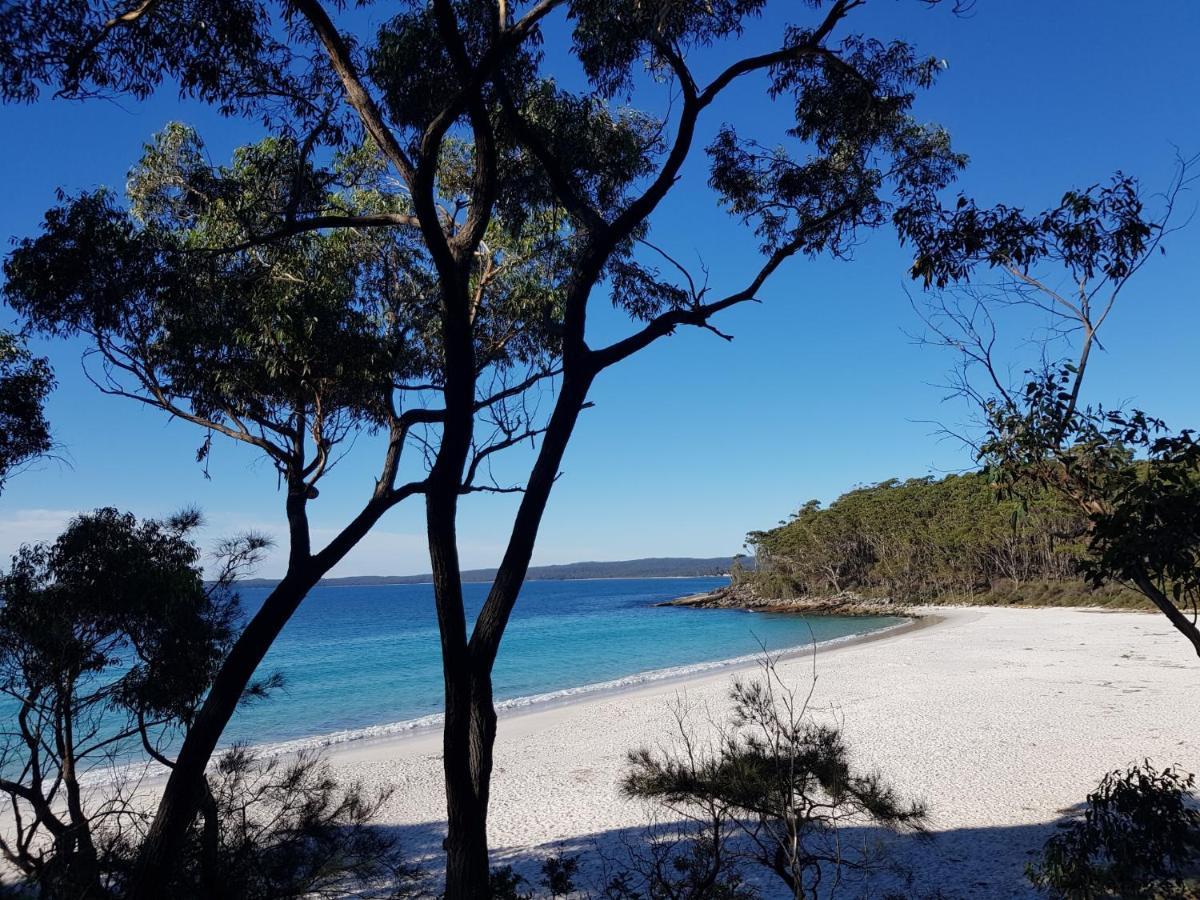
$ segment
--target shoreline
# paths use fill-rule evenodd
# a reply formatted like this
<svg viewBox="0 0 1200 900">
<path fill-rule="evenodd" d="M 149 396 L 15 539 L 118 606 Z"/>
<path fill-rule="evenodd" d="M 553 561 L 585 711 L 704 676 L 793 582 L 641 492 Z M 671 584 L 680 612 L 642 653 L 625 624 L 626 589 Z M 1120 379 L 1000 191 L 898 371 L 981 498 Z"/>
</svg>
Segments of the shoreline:
<svg viewBox="0 0 1200 900">
<path fill-rule="evenodd" d="M 607 702 L 628 695 L 635 696 L 645 691 L 657 691 L 720 675 L 730 675 L 757 669 L 762 653 L 734 657 L 632 673 L 609 681 L 588 683 L 545 693 L 509 698 L 496 702 L 497 719 L 503 723 L 592 702 Z M 317 750 L 331 756 L 359 748 L 370 748 L 440 735 L 444 714 L 439 713 L 421 717 L 255 745 L 251 748 L 265 757 L 287 756 L 306 750 Z M 941 617 L 927 613 L 893 617 L 905 620 L 881 628 L 769 652 L 772 658 L 785 662 L 900 636 L 937 624 Z"/>
<path fill-rule="evenodd" d="M 929 804 L 931 839 L 887 838 L 890 856 L 913 880 L 875 885 L 869 896 L 934 894 L 980 898 L 1036 898 L 1023 867 L 1106 773 L 1147 758 L 1191 772 L 1200 771 L 1200 711 L 1191 701 L 1200 666 L 1165 618 L 1130 613 L 1060 608 L 921 607 L 913 611 L 924 618 L 817 651 L 815 670 L 807 652 L 779 662 L 779 675 L 797 687 L 813 686 L 810 716 L 841 729 L 857 765 L 880 773 L 900 794 Z M 672 703 L 691 709 L 700 736 L 727 710 L 731 677 L 754 667 L 752 662 L 549 707 L 528 709 L 502 718 L 496 742 L 489 831 L 495 865 L 512 864 L 520 874 L 535 878 L 539 861 L 552 854 L 581 855 L 583 863 L 619 853 L 644 832 L 648 810 L 620 793 L 629 750 L 671 746 L 673 732 Z M 331 747 L 327 759 L 340 778 L 395 791 L 379 818 L 436 875 L 446 824 L 440 734 L 425 732 Z"/>
<path fill-rule="evenodd" d="M 903 797 L 926 802 L 930 811 L 929 839 L 885 835 L 890 868 L 867 888 L 867 896 L 969 896 L 978 900 L 1025 900 L 1038 896 L 1024 876 L 1025 865 L 1075 812 L 1103 774 L 1149 758 L 1157 766 L 1200 772 L 1200 709 L 1191 702 L 1200 667 L 1189 647 L 1162 616 L 1086 608 L 919 607 L 913 621 L 791 652 L 777 664 L 780 677 L 804 692 L 812 685 L 808 713 L 813 722 L 841 729 L 855 764 L 884 778 Z M 535 880 L 541 859 L 553 854 L 581 857 L 580 884 L 594 886 L 596 860 L 616 859 L 643 837 L 649 809 L 619 791 L 631 749 L 672 747 L 675 733 L 674 709 L 690 710 L 689 725 L 703 741 L 728 709 L 732 678 L 756 668 L 752 660 L 503 712 L 497 736 L 488 827 L 494 865 L 512 865 L 517 873 Z M 338 780 L 391 793 L 374 822 L 398 838 L 410 863 L 425 867 L 434 882 L 441 865 L 446 812 L 440 731 L 429 729 L 329 745 L 323 753 Z M 160 785 L 149 780 L 138 788 L 151 799 Z M 848 824 L 847 839 L 860 835 Z"/>
<path fill-rule="evenodd" d="M 763 654 L 755 653 L 669 667 L 639 671 L 607 681 L 587 683 L 538 694 L 518 696 L 497 701 L 495 705 L 499 723 L 506 723 L 591 703 L 600 703 L 627 696 L 633 697 L 720 676 L 734 675 L 757 669 Z M 289 758 L 303 752 L 314 751 L 331 758 L 360 751 L 366 752 L 429 738 L 440 738 L 445 714 L 435 713 L 416 718 L 382 723 L 282 740 L 251 744 L 248 748 L 262 758 Z M 768 652 L 778 662 L 787 662 L 872 642 L 885 640 L 938 624 L 940 618 L 935 614 L 910 610 L 904 615 L 887 615 L 902 621 L 879 628 Z M 88 774 L 87 780 L 92 783 L 120 781 L 128 772 L 143 769 L 142 763 L 118 764 L 115 770 L 104 767 Z M 169 774 L 147 765 L 148 770 L 137 777 L 138 784 L 153 788 L 165 782 Z M 231 748 L 218 747 L 213 760 Z M 803 612 L 775 613 L 804 617 Z"/>
<path fill-rule="evenodd" d="M 719 574 L 689 575 L 602 575 L 575 577 L 527 577 L 525 581 L 538 582 L 643 581 L 729 579 L 731 574 L 727 572 Z M 417 581 L 403 580 L 409 576 L 380 576 L 385 579 L 397 578 L 400 580 L 358 581 L 359 576 L 345 576 L 351 581 L 342 581 L 340 576 L 327 581 L 323 579 L 317 583 L 317 587 L 366 587 L 433 586 L 433 581 Z M 240 587 L 256 589 L 271 589 L 278 585 L 279 579 L 255 578 L 237 582 Z M 462 584 L 490 584 L 491 580 L 477 579 L 464 579 Z"/>
</svg>

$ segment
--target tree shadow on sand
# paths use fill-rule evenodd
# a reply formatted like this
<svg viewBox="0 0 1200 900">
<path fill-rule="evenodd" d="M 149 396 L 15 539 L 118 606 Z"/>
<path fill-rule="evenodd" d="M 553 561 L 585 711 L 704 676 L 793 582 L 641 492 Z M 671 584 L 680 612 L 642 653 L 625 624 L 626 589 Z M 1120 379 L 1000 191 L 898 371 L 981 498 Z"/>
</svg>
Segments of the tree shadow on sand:
<svg viewBox="0 0 1200 900">
<path fill-rule="evenodd" d="M 1021 825 L 937 830 L 936 820 L 927 834 L 895 834 L 879 827 L 846 827 L 839 830 L 845 845 L 871 848 L 879 863 L 863 873 L 847 873 L 835 896 L 849 898 L 882 898 L 890 895 L 915 900 L 932 900 L 1033 898 L 1039 896 L 1025 876 L 1025 866 L 1039 855 L 1045 840 L 1071 821 L 1072 809 L 1056 821 Z M 531 847 L 494 847 L 493 866 L 510 866 L 533 886 L 539 882 L 541 864 L 551 856 L 579 858 L 578 885 L 595 890 L 630 862 L 631 854 L 646 848 L 650 833 L 643 826 L 597 832 Z M 429 822 L 405 826 L 382 826 L 399 841 L 408 859 L 424 868 L 431 879 L 436 879 L 442 860 L 443 823 Z M 763 898 L 787 897 L 786 889 L 770 873 L 747 866 L 747 882 L 759 890 Z"/>
</svg>

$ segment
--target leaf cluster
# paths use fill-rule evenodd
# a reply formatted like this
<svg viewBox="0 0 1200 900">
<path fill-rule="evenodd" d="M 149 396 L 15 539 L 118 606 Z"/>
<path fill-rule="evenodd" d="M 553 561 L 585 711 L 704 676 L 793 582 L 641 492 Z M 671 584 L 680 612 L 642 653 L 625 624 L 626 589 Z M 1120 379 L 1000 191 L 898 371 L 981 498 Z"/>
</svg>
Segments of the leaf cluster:
<svg viewBox="0 0 1200 900">
<path fill-rule="evenodd" d="M 771 148 L 741 136 L 733 126 L 724 126 L 707 149 L 711 164 L 710 183 L 730 212 L 754 227 L 767 253 L 789 247 L 809 255 L 828 253 L 841 257 L 850 253 L 859 232 L 894 220 L 903 235 L 917 222 L 926 222 L 937 195 L 966 163 L 966 157 L 951 150 L 945 130 L 920 123 L 910 112 L 919 90 L 930 88 L 941 65 L 937 60 L 921 57 L 907 44 L 850 36 L 834 51 L 815 46 L 812 29 L 789 28 L 784 43 L 793 53 L 771 69 L 771 95 L 790 97 L 794 107 L 794 123 L 788 133 L 813 151 L 807 158 L 799 158 L 783 146 Z"/>
<path fill-rule="evenodd" d="M 1026 868 L 1032 884 L 1063 900 L 1085 900 L 1113 896 L 1129 898 L 1182 898 L 1189 895 L 1185 874 L 1200 854 L 1200 814 L 1194 803 L 1195 776 L 1170 768 L 1159 771 L 1148 762 L 1106 774 L 1095 791 L 1088 795 L 1082 818 L 1046 842 L 1039 862 Z"/>
<path fill-rule="evenodd" d="M 135 717 L 187 721 L 231 641 L 239 610 L 237 598 L 225 584 L 206 585 L 202 577 L 199 551 L 189 536 L 200 521 L 193 512 L 165 521 L 141 521 L 108 507 L 76 518 L 53 544 L 22 545 L 0 582 L 0 663 L 4 693 L 26 699 L 69 690 L 76 703 L 101 703 Z"/>
<path fill-rule="evenodd" d="M 0 491 L 9 476 L 25 464 L 46 454 L 53 448 L 50 427 L 44 412 L 45 401 L 54 387 L 54 375 L 47 360 L 33 355 L 14 334 L 0 331 Z"/>
<path fill-rule="evenodd" d="M 965 279 L 975 266 L 1011 267 L 1025 273 L 1038 264 L 1049 262 L 1062 268 L 1075 285 L 1087 284 L 1098 276 L 1117 284 L 1129 276 L 1141 262 L 1163 226 L 1148 219 L 1137 179 L 1118 172 L 1106 183 L 1066 192 L 1057 207 L 1033 214 L 1003 204 L 981 210 L 974 200 L 961 195 L 954 209 L 915 218 L 903 231 L 919 252 L 911 274 L 926 285 L 942 286 Z"/>
<path fill-rule="evenodd" d="M 652 72 L 667 69 L 667 48 L 685 49 L 705 46 L 742 35 L 747 19 L 759 17 L 767 0 L 672 0 L 651 4 L 630 0 L 571 0 L 568 7 L 573 27 L 572 33 L 573 49 L 592 85 L 601 96 L 610 98 L 631 90 L 638 65 L 644 62 Z M 818 7 L 821 0 L 805 0 L 806 5 Z"/>
</svg>

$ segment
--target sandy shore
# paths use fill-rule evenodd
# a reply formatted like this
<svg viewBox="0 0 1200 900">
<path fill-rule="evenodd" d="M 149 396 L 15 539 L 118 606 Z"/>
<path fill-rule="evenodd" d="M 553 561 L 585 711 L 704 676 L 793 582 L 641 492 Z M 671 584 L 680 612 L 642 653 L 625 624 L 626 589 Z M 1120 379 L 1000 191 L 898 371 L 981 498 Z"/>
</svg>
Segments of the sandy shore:
<svg viewBox="0 0 1200 900">
<path fill-rule="evenodd" d="M 1030 897 L 1023 873 L 1025 864 L 1071 807 L 1080 802 L 1104 772 L 1145 758 L 1200 771 L 1200 707 L 1195 701 L 1200 665 L 1183 640 L 1157 615 L 1054 609 L 1017 610 L 965 608 L 926 610 L 940 620 L 924 628 L 821 651 L 816 658 L 815 714 L 839 720 L 859 762 L 882 771 L 902 791 L 929 803 L 934 838 L 926 842 L 903 837 L 892 844 L 892 856 L 913 874 L 905 892 L 915 898 L 939 888 L 946 897 Z M 497 856 L 523 868 L 549 852 L 613 852 L 645 823 L 645 808 L 621 798 L 616 788 L 629 747 L 660 744 L 670 724 L 669 706 L 676 697 L 722 709 L 733 672 L 729 668 L 681 682 L 660 684 L 503 718 L 497 743 L 490 834 Z M 343 746 L 330 759 L 343 775 L 397 788 L 381 823 L 398 828 L 410 853 L 435 855 L 445 832 L 439 735 L 425 734 Z M 812 659 L 792 659 L 779 668 L 788 681 L 805 687 L 813 671 Z"/>
</svg>

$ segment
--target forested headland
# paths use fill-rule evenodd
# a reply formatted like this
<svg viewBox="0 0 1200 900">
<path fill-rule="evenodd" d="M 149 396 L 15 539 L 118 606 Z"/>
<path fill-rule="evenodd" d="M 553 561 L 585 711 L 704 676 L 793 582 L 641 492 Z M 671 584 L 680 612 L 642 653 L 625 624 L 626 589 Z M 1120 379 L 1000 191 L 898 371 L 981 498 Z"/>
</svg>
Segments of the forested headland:
<svg viewBox="0 0 1200 900">
<path fill-rule="evenodd" d="M 746 540 L 754 555 L 754 563 L 734 567 L 735 591 L 767 599 L 816 599 L 849 593 L 866 598 L 887 598 L 895 602 L 1014 603 L 1061 605 L 1141 606 L 1143 601 L 1133 592 L 1111 583 L 1098 588 L 1088 583 L 1079 570 L 1088 550 L 1089 520 L 1077 509 L 1046 490 L 1027 492 L 1019 498 L 1003 498 L 987 470 L 939 478 L 894 479 L 848 491 L 826 506 L 815 500 L 805 503 L 789 520 L 772 529 L 751 532 Z"/>
</svg>

